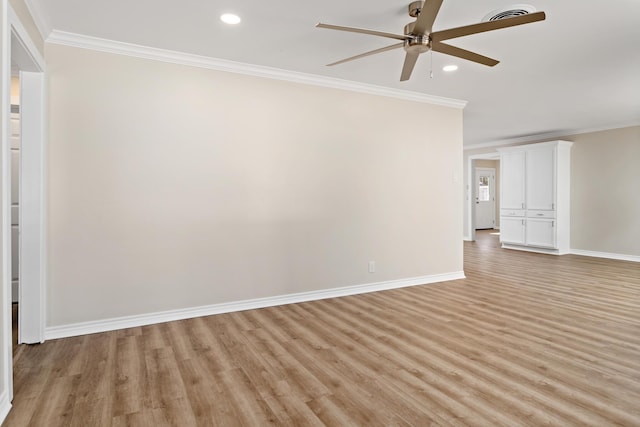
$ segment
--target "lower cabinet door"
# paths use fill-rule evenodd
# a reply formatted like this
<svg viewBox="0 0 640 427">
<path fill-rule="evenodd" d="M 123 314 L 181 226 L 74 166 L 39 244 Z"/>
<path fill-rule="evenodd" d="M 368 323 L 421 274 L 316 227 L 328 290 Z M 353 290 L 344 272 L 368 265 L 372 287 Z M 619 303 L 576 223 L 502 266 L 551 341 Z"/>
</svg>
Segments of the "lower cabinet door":
<svg viewBox="0 0 640 427">
<path fill-rule="evenodd" d="M 526 243 L 528 246 L 532 246 L 548 248 L 556 248 L 556 234 L 555 219 L 527 218 L 526 223 Z"/>
<path fill-rule="evenodd" d="M 500 217 L 500 241 L 503 243 L 518 244 L 522 245 L 525 244 L 525 218 L 509 217 Z"/>
</svg>

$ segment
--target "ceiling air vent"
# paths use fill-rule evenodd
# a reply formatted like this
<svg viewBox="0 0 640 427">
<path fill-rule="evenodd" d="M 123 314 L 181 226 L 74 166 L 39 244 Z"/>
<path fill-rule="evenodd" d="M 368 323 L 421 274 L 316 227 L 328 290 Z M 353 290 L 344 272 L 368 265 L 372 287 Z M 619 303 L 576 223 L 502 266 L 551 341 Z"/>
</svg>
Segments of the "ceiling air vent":
<svg viewBox="0 0 640 427">
<path fill-rule="evenodd" d="M 482 20 L 482 22 L 496 21 L 497 20 L 519 16 L 528 14 L 537 11 L 533 6 L 522 4 L 517 5 L 513 5 L 502 9 L 495 10 L 487 14 Z"/>
</svg>

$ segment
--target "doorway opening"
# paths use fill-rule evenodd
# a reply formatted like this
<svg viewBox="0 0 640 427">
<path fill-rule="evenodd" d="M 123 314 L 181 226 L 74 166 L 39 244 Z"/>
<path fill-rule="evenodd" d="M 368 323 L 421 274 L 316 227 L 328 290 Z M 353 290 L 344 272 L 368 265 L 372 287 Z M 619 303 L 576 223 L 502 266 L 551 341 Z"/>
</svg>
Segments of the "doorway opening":
<svg viewBox="0 0 640 427">
<path fill-rule="evenodd" d="M 21 143 L 20 132 L 21 127 L 20 120 L 20 89 L 19 70 L 12 68 L 11 84 L 10 125 L 9 129 L 10 134 L 11 170 L 11 210 L 10 214 L 11 220 L 11 281 L 12 323 L 12 349 L 15 355 L 18 343 L 18 317 L 20 288 L 19 290 L 20 270 L 19 266 L 20 256 L 20 162 L 20 147 Z"/>
<path fill-rule="evenodd" d="M 7 272 L 3 280 L 10 287 L 8 300 L 18 300 L 18 343 L 38 343 L 44 341 L 44 304 L 45 214 L 45 204 L 46 188 L 44 184 L 46 163 L 44 113 L 44 80 L 44 60 L 15 14 L 10 7 L 9 18 L 11 27 L 10 50 L 10 67 L 11 81 L 7 82 L 12 95 L 10 100 L 5 98 L 6 106 L 11 101 L 12 110 L 8 119 L 12 125 L 11 138 L 3 134 L 3 154 L 7 159 L 4 164 L 7 169 L 3 174 L 4 204 L 11 207 L 2 213 L 10 218 L 3 222 L 12 229 L 6 231 L 12 242 L 4 247 L 12 248 L 9 252 L 11 273 Z M 15 288 L 17 295 L 11 295 Z"/>
<path fill-rule="evenodd" d="M 475 230 L 484 230 L 496 228 L 496 168 L 476 167 L 475 170 L 474 199 L 475 205 Z"/>
<path fill-rule="evenodd" d="M 17 343 L 39 343 L 44 341 L 45 314 L 44 310 L 46 241 L 46 226 L 45 203 L 47 192 L 45 181 L 46 174 L 45 99 L 45 63 L 43 57 L 10 4 L 6 6 L 5 22 L 7 30 L 0 38 L 3 54 L 1 64 L 2 123 L 1 148 L 2 167 L 1 171 L 2 199 L 2 263 L 4 267 L 2 273 L 2 304 L 0 308 L 2 348 L 0 352 L 0 389 L 8 391 L 0 398 L 0 404 L 6 407 L 13 397 L 13 299 L 14 277 L 17 277 L 17 298 L 19 302 L 17 313 Z M 12 76 L 18 77 L 19 89 L 19 118 L 13 122 L 19 127 L 19 156 L 15 155 L 12 145 L 10 128 L 12 124 L 11 95 Z M 18 189 L 18 202 L 15 207 L 11 188 Z M 17 244 L 17 265 L 13 261 L 12 250 Z M 12 169 L 16 169 L 18 180 L 12 180 Z M 17 238 L 11 239 L 15 233 L 13 225 L 17 225 Z M 12 214 L 17 211 L 17 222 L 13 220 Z M 13 166 L 17 159 L 18 166 Z"/>
<path fill-rule="evenodd" d="M 496 232 L 499 232 L 500 226 L 499 218 L 500 206 L 500 157 L 498 151 L 481 154 L 470 155 L 466 166 L 467 176 L 466 195 L 465 199 L 466 209 L 466 222 L 465 226 L 468 233 L 464 239 L 474 241 L 476 240 L 476 229 L 492 229 Z M 477 217 L 478 214 L 482 215 L 477 208 L 480 204 L 475 202 L 477 196 L 479 203 L 482 196 L 492 198 L 495 198 L 493 219 L 494 223 L 490 226 L 485 223 L 478 224 Z M 493 169 L 495 172 L 493 197 L 491 197 L 491 189 L 481 188 L 481 179 L 476 180 L 476 169 Z M 490 180 L 485 183 L 490 184 Z"/>
</svg>

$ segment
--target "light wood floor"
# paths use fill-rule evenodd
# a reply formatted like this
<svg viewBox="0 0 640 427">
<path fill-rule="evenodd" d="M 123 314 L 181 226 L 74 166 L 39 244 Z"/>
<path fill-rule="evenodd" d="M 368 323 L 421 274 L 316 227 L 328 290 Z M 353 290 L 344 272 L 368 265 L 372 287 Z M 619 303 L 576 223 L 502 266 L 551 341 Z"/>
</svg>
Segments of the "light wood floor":
<svg viewBox="0 0 640 427">
<path fill-rule="evenodd" d="M 246 425 L 479 426 L 640 426 L 640 264 L 567 255 L 560 257 L 497 249 L 497 236 L 481 231 L 478 242 L 465 244 L 465 269 L 468 279 L 389 291 L 202 318 L 47 342 L 41 345 L 21 346 L 16 350 L 14 406 L 4 426 Z"/>
</svg>

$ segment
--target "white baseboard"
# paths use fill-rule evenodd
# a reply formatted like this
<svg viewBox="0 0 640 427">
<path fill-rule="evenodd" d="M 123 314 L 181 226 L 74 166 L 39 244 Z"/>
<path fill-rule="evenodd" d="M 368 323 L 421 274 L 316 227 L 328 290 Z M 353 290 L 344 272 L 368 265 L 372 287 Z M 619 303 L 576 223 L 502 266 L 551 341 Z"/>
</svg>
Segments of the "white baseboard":
<svg viewBox="0 0 640 427">
<path fill-rule="evenodd" d="M 211 315 L 290 304 L 359 294 L 461 279 L 466 278 L 463 271 L 403 279 L 322 290 L 247 300 L 153 313 L 78 323 L 45 328 L 45 339 L 55 339 L 116 330 Z"/>
<path fill-rule="evenodd" d="M 563 255 L 571 253 L 565 250 L 554 249 L 540 248 L 542 247 L 526 246 L 514 245 L 506 243 L 502 243 L 501 246 L 504 249 L 516 250 L 521 251 L 538 253 L 552 255 Z"/>
<path fill-rule="evenodd" d="M 640 262 L 640 256 L 612 253 L 603 252 L 591 251 L 576 249 L 570 249 L 570 253 L 572 254 L 590 257 L 594 257 L 612 259 L 619 260 L 636 262 Z"/>
<path fill-rule="evenodd" d="M 0 396 L 0 424 L 2 424 L 6 418 L 12 406 L 10 401 L 9 399 L 9 395 L 8 390 L 5 390 Z"/>
</svg>

